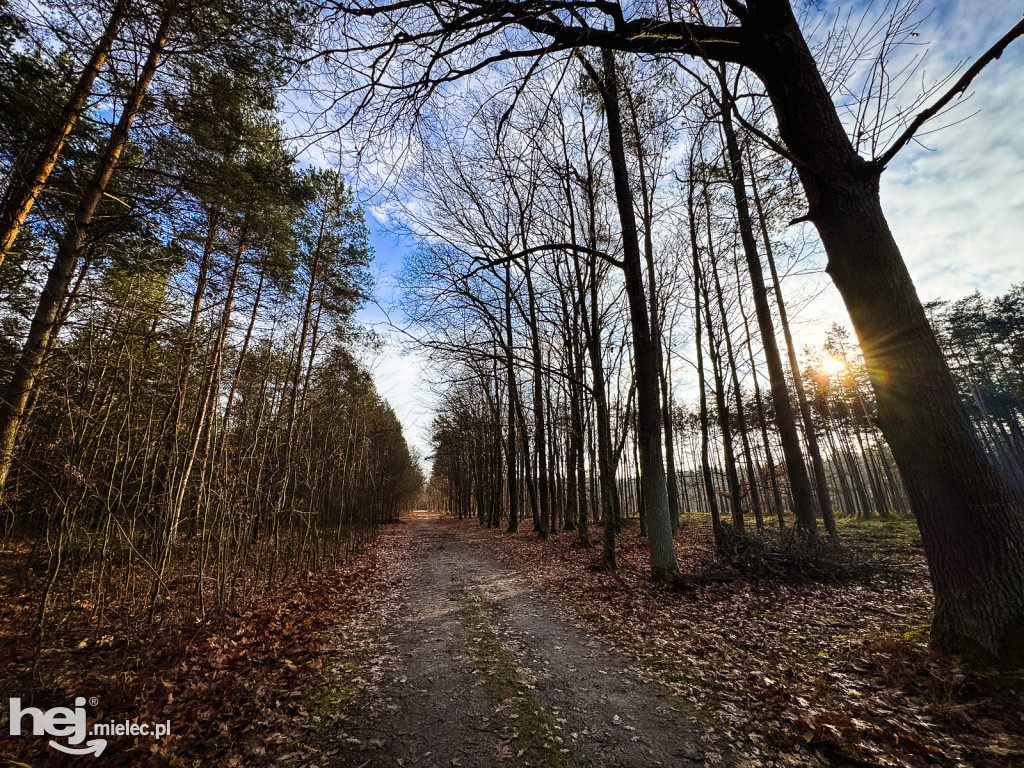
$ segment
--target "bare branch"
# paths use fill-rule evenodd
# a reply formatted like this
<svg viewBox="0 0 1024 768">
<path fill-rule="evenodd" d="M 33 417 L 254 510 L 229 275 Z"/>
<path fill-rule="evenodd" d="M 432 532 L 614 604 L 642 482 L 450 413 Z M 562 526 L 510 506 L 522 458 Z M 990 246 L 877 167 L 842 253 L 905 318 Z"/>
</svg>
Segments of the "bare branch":
<svg viewBox="0 0 1024 768">
<path fill-rule="evenodd" d="M 1009 44 L 1024 34 L 1024 18 L 1023 18 L 970 66 L 951 88 L 930 107 L 919 113 L 905 130 L 888 149 L 875 159 L 872 163 L 880 170 L 884 169 L 900 150 L 910 142 L 921 127 L 946 107 L 949 103 L 963 94 L 977 75 L 990 63 L 1000 57 Z"/>
<path fill-rule="evenodd" d="M 488 261 L 470 271 L 465 277 L 467 279 L 484 270 L 510 263 L 524 257 L 540 252 L 547 251 L 570 250 L 597 257 L 621 269 L 624 265 L 622 261 L 616 259 L 605 252 L 589 248 L 581 245 L 569 243 L 549 243 L 532 247 L 500 259 Z"/>
</svg>

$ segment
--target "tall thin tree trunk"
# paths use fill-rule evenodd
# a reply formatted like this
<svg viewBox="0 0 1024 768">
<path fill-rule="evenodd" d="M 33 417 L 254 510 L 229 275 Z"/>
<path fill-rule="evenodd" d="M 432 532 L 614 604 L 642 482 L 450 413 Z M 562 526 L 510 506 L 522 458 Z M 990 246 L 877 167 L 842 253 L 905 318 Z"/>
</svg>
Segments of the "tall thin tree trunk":
<svg viewBox="0 0 1024 768">
<path fill-rule="evenodd" d="M 85 108 L 96 80 L 107 60 L 127 11 L 128 0 L 118 0 L 111 12 L 103 32 L 93 49 L 92 53 L 70 94 L 65 106 L 30 166 L 23 169 L 17 169 L 5 196 L 0 214 L 0 266 L 4 261 L 35 202 L 44 188 L 53 169 L 56 165 L 67 139 Z"/>
<path fill-rule="evenodd" d="M 718 73 L 723 102 L 721 121 L 725 140 L 729 174 L 737 209 L 737 219 L 744 253 L 750 275 L 756 315 L 769 374 L 774 407 L 792 492 L 797 528 L 805 539 L 812 540 L 816 537 L 815 503 L 805 464 L 776 339 L 760 258 L 754 236 L 746 191 L 743 159 L 732 121 L 733 97 L 729 91 L 723 66 Z"/>
<path fill-rule="evenodd" d="M 533 374 L 534 442 L 539 508 L 539 518 L 538 533 L 541 538 L 549 538 L 551 531 L 551 503 L 547 467 L 546 442 L 546 427 L 544 399 L 543 373 L 541 355 L 540 330 L 536 308 L 536 299 L 533 282 L 531 260 L 527 257 L 523 262 L 528 298 L 528 321 L 530 332 Z"/>
<path fill-rule="evenodd" d="M 17 436 L 23 414 L 41 367 L 51 334 L 56 323 L 59 309 L 69 285 L 89 228 L 99 203 L 116 168 L 128 139 L 131 126 L 139 111 L 161 58 L 174 15 L 172 11 L 165 11 L 155 36 L 149 47 L 146 61 L 110 137 L 107 147 L 87 185 L 73 217 L 59 241 L 56 255 L 34 315 L 27 338 L 8 384 L 0 412 L 0 499 L 3 493 L 14 458 Z"/>
<path fill-rule="evenodd" d="M 737 426 L 739 430 L 747 472 L 747 488 L 755 518 L 756 528 L 759 533 L 763 532 L 763 516 L 756 481 L 756 475 L 747 428 L 747 420 L 732 342 L 720 279 L 716 261 L 711 258 L 711 267 L 717 295 L 719 311 L 722 322 L 722 331 L 726 349 L 726 355 L 736 399 Z M 737 283 L 737 291 L 742 293 L 742 286 Z"/>
<path fill-rule="evenodd" d="M 699 394 L 700 454 L 701 472 L 708 506 L 712 520 L 713 533 L 718 547 L 722 546 L 722 527 L 709 458 L 709 422 L 704 364 L 703 360 L 701 286 L 701 272 L 697 234 L 696 213 L 693 198 L 693 166 L 691 162 L 690 171 L 691 183 L 688 187 L 687 203 L 693 273 L 694 309 L 696 359 Z"/>
<path fill-rule="evenodd" d="M 753 350 L 749 320 L 743 301 L 743 292 L 738 293 L 738 306 L 743 320 L 745 344 L 750 363 L 758 420 L 772 495 L 772 501 L 781 532 L 785 527 L 785 517 L 773 455 L 769 438 L 766 418 L 759 381 L 756 362 Z M 740 279 L 738 261 L 734 261 L 734 265 L 738 284 Z"/>
<path fill-rule="evenodd" d="M 833 541 L 838 541 L 838 531 L 817 435 L 812 413 L 800 370 L 777 269 L 763 205 L 760 197 L 756 179 L 756 173 L 751 172 L 752 194 L 759 221 L 762 240 L 770 273 L 787 351 L 789 365 L 796 392 L 809 453 L 811 458 L 818 503 L 827 532 Z"/>
<path fill-rule="evenodd" d="M 506 264 L 504 271 L 504 318 L 505 340 L 504 346 L 506 381 L 508 396 L 507 455 L 507 474 L 509 517 L 507 532 L 514 533 L 518 531 L 519 517 L 519 491 L 517 450 L 518 444 L 515 407 L 518 397 L 513 342 L 512 315 L 511 311 L 512 301 L 512 291 L 510 269 Z"/>
<path fill-rule="evenodd" d="M 716 340 L 713 329 L 709 292 L 705 280 L 701 280 L 704 291 L 704 303 L 705 321 L 708 331 L 709 349 L 715 386 L 715 397 L 720 431 L 722 435 L 726 478 L 728 483 L 730 503 L 732 512 L 732 527 L 739 532 L 744 528 L 744 522 L 731 425 L 727 399 L 726 387 L 722 370 L 721 342 Z M 709 260 L 714 261 L 715 255 L 712 250 L 709 254 Z"/>
<path fill-rule="evenodd" d="M 598 80 L 606 112 L 610 155 L 617 206 L 622 232 L 625 285 L 630 312 L 636 374 L 638 436 L 644 501 L 648 515 L 648 536 L 652 577 L 659 579 L 671 578 L 679 570 L 674 548 L 666 478 L 662 450 L 662 422 L 658 380 L 659 372 L 650 325 L 643 278 L 642 256 L 640 252 L 632 192 L 630 186 L 619 105 L 618 81 L 614 51 L 606 49 L 602 51 L 603 79 Z"/>
<path fill-rule="evenodd" d="M 642 214 L 643 232 L 643 250 L 646 267 L 651 336 L 654 344 L 654 356 L 657 363 L 664 439 L 668 502 L 673 535 L 677 530 L 679 522 L 678 489 L 675 468 L 671 407 L 666 374 L 666 361 L 663 347 L 664 337 L 661 319 L 661 309 L 658 291 L 657 274 L 655 266 L 653 232 L 654 228 L 653 191 L 647 176 L 643 138 L 631 89 L 627 87 L 624 91 L 628 103 L 634 142 L 638 159 L 637 167 Z"/>
</svg>

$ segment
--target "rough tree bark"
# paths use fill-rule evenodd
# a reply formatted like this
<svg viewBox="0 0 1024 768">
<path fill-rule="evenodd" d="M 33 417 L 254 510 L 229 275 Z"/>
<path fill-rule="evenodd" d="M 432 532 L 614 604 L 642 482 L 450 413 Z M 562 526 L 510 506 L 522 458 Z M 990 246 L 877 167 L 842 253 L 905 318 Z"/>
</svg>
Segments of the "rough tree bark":
<svg viewBox="0 0 1024 768">
<path fill-rule="evenodd" d="M 860 158 L 849 140 L 787 1 L 763 0 L 750 4 L 750 17 L 743 26 L 755 25 L 750 65 L 763 81 L 774 106 L 781 137 L 794 157 L 809 204 L 808 218 L 817 227 L 828 257 L 827 270 L 843 297 L 857 334 L 877 400 L 879 423 L 906 484 L 910 502 L 922 534 L 936 598 L 931 640 L 939 647 L 1007 664 L 1024 662 L 1024 536 L 1017 516 L 1021 503 L 984 453 L 882 209 L 878 187 L 883 165 Z"/>
</svg>

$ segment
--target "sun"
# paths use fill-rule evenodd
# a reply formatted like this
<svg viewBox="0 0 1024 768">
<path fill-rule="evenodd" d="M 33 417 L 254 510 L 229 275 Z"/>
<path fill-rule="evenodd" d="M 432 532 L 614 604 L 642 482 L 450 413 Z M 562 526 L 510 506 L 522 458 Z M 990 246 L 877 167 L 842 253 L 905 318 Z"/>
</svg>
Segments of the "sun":
<svg viewBox="0 0 1024 768">
<path fill-rule="evenodd" d="M 846 365 L 844 361 L 838 359 L 828 355 L 824 355 L 821 359 L 821 368 L 829 377 L 840 373 L 846 370 Z"/>
</svg>

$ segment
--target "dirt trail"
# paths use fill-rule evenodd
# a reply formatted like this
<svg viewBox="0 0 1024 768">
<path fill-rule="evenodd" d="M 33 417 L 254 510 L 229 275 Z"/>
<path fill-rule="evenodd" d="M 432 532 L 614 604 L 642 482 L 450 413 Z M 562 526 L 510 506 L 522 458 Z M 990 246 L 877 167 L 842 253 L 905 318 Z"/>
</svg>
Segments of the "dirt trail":
<svg viewBox="0 0 1024 768">
<path fill-rule="evenodd" d="M 612 649 L 577 629 L 530 584 L 439 521 L 420 515 L 408 522 L 421 553 L 400 597 L 401 604 L 384 627 L 386 645 L 391 648 L 382 689 L 364 697 L 362 713 L 352 712 L 344 726 L 349 744 L 360 744 L 344 761 L 363 768 L 453 766 L 468 768 L 523 765 L 561 767 L 639 768 L 643 766 L 699 766 L 729 763 L 705 743 L 705 729 L 683 713 L 664 690 L 638 678 Z"/>
</svg>

